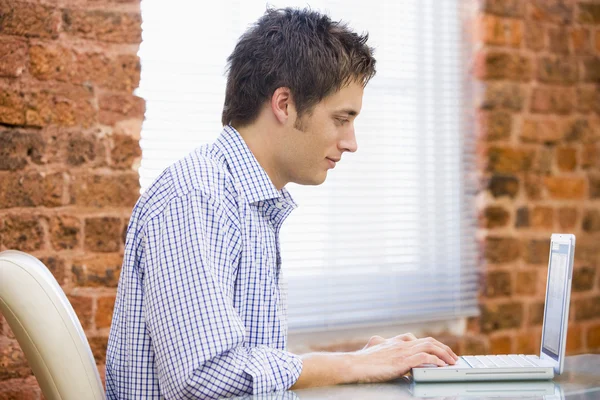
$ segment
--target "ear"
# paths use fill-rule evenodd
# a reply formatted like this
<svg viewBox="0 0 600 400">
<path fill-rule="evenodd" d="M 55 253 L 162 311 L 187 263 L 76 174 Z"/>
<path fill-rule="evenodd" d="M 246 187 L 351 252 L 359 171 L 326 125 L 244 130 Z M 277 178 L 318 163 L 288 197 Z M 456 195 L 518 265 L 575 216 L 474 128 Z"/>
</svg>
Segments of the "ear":
<svg viewBox="0 0 600 400">
<path fill-rule="evenodd" d="M 271 108 L 274 115 L 277 120 L 282 124 L 286 124 L 290 117 L 290 112 L 294 112 L 293 102 L 290 88 L 284 87 L 280 87 L 275 90 L 272 96 L 271 101 Z"/>
</svg>

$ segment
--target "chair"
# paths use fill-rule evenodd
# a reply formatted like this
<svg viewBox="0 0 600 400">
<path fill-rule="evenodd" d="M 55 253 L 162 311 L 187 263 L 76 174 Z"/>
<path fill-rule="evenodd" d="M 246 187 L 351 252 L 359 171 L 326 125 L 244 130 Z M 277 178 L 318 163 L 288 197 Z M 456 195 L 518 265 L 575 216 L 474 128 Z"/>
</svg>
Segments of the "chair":
<svg viewBox="0 0 600 400">
<path fill-rule="evenodd" d="M 75 312 L 60 286 L 44 264 L 36 258 L 20 251 L 9 250 L 0 252 L 0 311 L 4 316 L 15 335 L 39 384 L 46 399 L 51 400 L 90 399 L 99 400 L 105 398 L 104 390 L 91 349 Z"/>
</svg>

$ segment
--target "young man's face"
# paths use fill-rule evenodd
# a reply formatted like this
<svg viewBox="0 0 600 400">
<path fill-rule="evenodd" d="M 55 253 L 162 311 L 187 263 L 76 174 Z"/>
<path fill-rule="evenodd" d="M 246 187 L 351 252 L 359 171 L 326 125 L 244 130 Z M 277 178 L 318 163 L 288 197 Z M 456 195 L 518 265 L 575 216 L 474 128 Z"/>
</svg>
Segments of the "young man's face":
<svg viewBox="0 0 600 400">
<path fill-rule="evenodd" d="M 325 98 L 314 107 L 312 113 L 307 113 L 300 118 L 296 118 L 295 111 L 288 130 L 284 132 L 283 148 L 279 157 L 278 163 L 286 176 L 287 181 L 305 185 L 319 185 L 325 181 L 328 170 L 334 168 L 344 152 L 355 152 L 357 148 L 354 127 L 354 121 L 361 109 L 364 89 L 361 83 L 354 82 Z"/>
</svg>

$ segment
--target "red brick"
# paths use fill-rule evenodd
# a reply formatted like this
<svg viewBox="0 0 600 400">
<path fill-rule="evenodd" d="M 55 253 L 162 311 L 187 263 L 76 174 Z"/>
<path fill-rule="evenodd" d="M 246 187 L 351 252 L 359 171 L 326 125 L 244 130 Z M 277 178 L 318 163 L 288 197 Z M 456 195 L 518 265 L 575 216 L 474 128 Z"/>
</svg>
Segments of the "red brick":
<svg viewBox="0 0 600 400">
<path fill-rule="evenodd" d="M 574 304 L 572 302 L 575 313 L 575 320 L 579 321 L 584 320 L 588 320 L 600 318 L 600 296 L 594 296 L 596 297 L 591 297 L 575 300 Z"/>
<path fill-rule="evenodd" d="M 31 375 L 32 372 L 22 351 L 16 340 L 0 336 L 0 382 L 10 379 L 19 378 L 24 378 Z"/>
<path fill-rule="evenodd" d="M 523 88 L 517 84 L 509 82 L 486 82 L 482 84 L 482 89 L 480 95 L 481 98 L 479 102 L 481 108 L 486 109 L 505 108 L 516 111 L 520 111 L 523 106 L 525 94 Z"/>
<path fill-rule="evenodd" d="M 560 54 L 569 54 L 569 34 L 568 30 L 564 27 L 558 26 L 560 27 L 552 27 L 548 29 L 549 39 L 549 49 L 553 52 Z"/>
<path fill-rule="evenodd" d="M 491 147 L 488 152 L 488 171 L 503 174 L 511 174 L 525 171 L 530 169 L 532 164 L 534 154 L 532 150 L 524 149 L 518 149 L 506 147 Z"/>
<path fill-rule="evenodd" d="M 590 198 L 593 199 L 600 198 L 600 175 L 595 175 L 589 174 L 588 179 Z"/>
<path fill-rule="evenodd" d="M 552 169 L 552 165 L 554 157 L 553 150 L 548 146 L 539 146 L 535 151 L 535 156 L 531 170 L 538 173 L 545 174 L 550 173 Z"/>
<path fill-rule="evenodd" d="M 478 113 L 479 135 L 489 141 L 502 140 L 509 139 L 510 137 L 512 126 L 512 117 L 511 113 L 504 111 L 487 111 L 483 110 Z"/>
<path fill-rule="evenodd" d="M 595 41 L 595 45 L 596 53 L 600 54 L 600 30 L 596 30 Z"/>
<path fill-rule="evenodd" d="M 592 2 L 578 2 L 579 10 L 578 19 L 579 23 L 600 25 L 600 4 L 590 3 Z"/>
<path fill-rule="evenodd" d="M 27 379 L 12 379 L 1 382 L 0 389 L 0 398 L 6 400 L 40 400 L 41 390 L 35 378 L 32 375 L 33 380 Z"/>
<path fill-rule="evenodd" d="M 30 37 L 53 38 L 57 38 L 60 22 L 60 15 L 54 8 L 44 5 L 27 2 L 21 2 L 10 0 L 0 0 L 0 33 L 4 34 Z"/>
<path fill-rule="evenodd" d="M 0 40 L 0 54 L 4 54 L 0 59 L 0 77 L 9 77 L 14 78 L 19 77 L 26 68 L 27 52 L 27 43 L 23 40 L 19 38 L 6 38 L 2 37 Z"/>
<path fill-rule="evenodd" d="M 485 279 L 484 294 L 486 297 L 490 298 L 506 296 L 510 296 L 512 292 L 511 276 L 509 272 L 505 271 L 493 271 L 488 273 Z"/>
<path fill-rule="evenodd" d="M 76 175 L 71 178 L 71 183 L 70 190 L 71 196 L 70 203 L 80 206 L 89 207 L 122 207 L 129 208 L 133 207 L 139 196 L 139 181 L 137 172 L 125 173 L 107 175 Z"/>
<path fill-rule="evenodd" d="M 95 218 L 87 218 L 85 221 L 85 250 L 93 252 L 115 252 L 120 249 L 121 241 L 121 219 L 114 217 L 99 217 Z"/>
<path fill-rule="evenodd" d="M 520 139 L 527 142 L 550 143 L 554 143 L 563 139 L 565 132 L 565 122 L 561 120 L 547 119 L 525 119 L 522 124 Z"/>
<path fill-rule="evenodd" d="M 48 269 L 52 274 L 57 281 L 61 286 L 65 283 L 65 262 L 62 258 L 53 256 L 43 257 L 39 259 Z"/>
<path fill-rule="evenodd" d="M 583 145 L 581 159 L 581 164 L 582 168 L 587 169 L 593 168 L 600 169 L 600 144 L 587 144 Z"/>
<path fill-rule="evenodd" d="M 585 231 L 591 233 L 600 232 L 600 211 L 595 209 L 587 210 L 586 211 L 583 217 L 582 228 Z"/>
<path fill-rule="evenodd" d="M 530 58 L 523 55 L 494 50 L 485 50 L 480 52 L 476 55 L 475 64 L 475 75 L 481 79 L 506 79 L 516 81 L 527 81 L 531 79 L 532 65 Z"/>
<path fill-rule="evenodd" d="M 515 227 L 519 228 L 524 227 L 529 227 L 530 224 L 529 219 L 529 211 L 527 207 L 521 207 L 517 209 L 516 214 L 515 223 Z"/>
<path fill-rule="evenodd" d="M 577 151 L 574 147 L 561 146 L 556 148 L 556 159 L 558 167 L 562 171 L 572 171 L 576 169 L 577 165 Z"/>
<path fill-rule="evenodd" d="M 37 92 L 25 93 L 25 99 L 27 108 L 25 111 L 25 122 L 27 125 L 43 127 L 49 125 L 73 126 L 78 125 L 86 127 L 95 123 L 96 119 L 96 112 L 92 103 L 93 101 L 92 93 L 88 89 L 81 87 L 72 87 L 69 89 L 58 90 L 51 92 L 45 90 Z"/>
<path fill-rule="evenodd" d="M 68 295 L 67 297 L 73 308 L 82 326 L 86 331 L 92 328 L 93 300 L 91 297 L 83 296 L 78 296 Z"/>
<path fill-rule="evenodd" d="M 0 89 L 0 122 L 9 125 L 25 125 L 25 104 L 26 104 L 23 93 L 19 93 L 8 89 Z"/>
<path fill-rule="evenodd" d="M 566 85 L 575 83 L 578 78 L 578 68 L 576 59 L 569 57 L 553 57 L 545 56 L 539 58 L 538 63 L 537 78 L 542 82 L 547 83 L 566 84 Z"/>
<path fill-rule="evenodd" d="M 564 131 L 564 138 L 568 141 L 589 143 L 597 140 L 600 135 L 600 123 L 592 118 L 577 118 L 563 125 L 562 128 Z"/>
<path fill-rule="evenodd" d="M 99 298 L 98 298 L 96 311 L 96 315 L 95 320 L 97 329 L 105 328 L 109 328 L 111 325 L 115 300 L 115 296 L 104 296 Z"/>
<path fill-rule="evenodd" d="M 577 263 L 573 270 L 572 285 L 572 290 L 575 292 L 580 292 L 589 291 L 593 289 L 595 273 L 596 273 L 596 269 L 588 266 L 578 266 Z"/>
<path fill-rule="evenodd" d="M 480 216 L 480 225 L 486 228 L 491 229 L 497 227 L 502 227 L 507 225 L 509 220 L 510 216 L 509 212 L 502 207 L 494 206 L 487 206 L 483 211 Z"/>
<path fill-rule="evenodd" d="M 479 36 L 485 44 L 496 45 L 509 45 L 515 47 L 519 47 L 522 40 L 522 21 L 517 19 L 501 18 L 488 14 L 482 14 L 478 19 Z"/>
<path fill-rule="evenodd" d="M 520 0 L 480 0 L 481 10 L 488 13 L 502 16 L 513 17 L 523 17 L 525 14 L 525 3 Z"/>
<path fill-rule="evenodd" d="M 577 217 L 578 213 L 576 209 L 571 207 L 561 207 L 558 211 L 558 219 L 559 225 L 562 230 L 570 230 L 574 228 L 577 224 Z"/>
<path fill-rule="evenodd" d="M 105 364 L 107 345 L 108 341 L 108 337 L 101 337 L 95 336 L 93 337 L 89 337 L 88 340 L 94 357 L 97 364 Z"/>
<path fill-rule="evenodd" d="M 529 270 L 525 271 L 518 271 L 516 278 L 516 293 L 521 295 L 534 296 L 537 294 L 538 278 L 537 271 L 533 270 Z"/>
<path fill-rule="evenodd" d="M 587 82 L 592 82 L 597 84 L 600 83 L 600 57 L 587 57 L 582 60 L 583 75 L 582 79 Z"/>
<path fill-rule="evenodd" d="M 134 118 L 135 119 L 143 119 L 145 111 L 145 102 L 142 98 L 132 95 L 128 95 L 112 93 L 104 93 L 99 98 L 98 102 L 100 110 L 99 119 L 100 123 L 112 126 L 120 121 Z"/>
<path fill-rule="evenodd" d="M 576 27 L 571 30 L 571 40 L 575 53 L 580 54 L 585 54 L 590 53 L 591 49 L 591 43 L 590 39 L 591 37 L 589 29 L 581 27 Z"/>
<path fill-rule="evenodd" d="M 595 111 L 600 114 L 600 87 L 593 85 L 589 85 L 587 86 L 581 86 L 577 88 L 577 107 L 578 111 L 585 113 L 591 112 Z"/>
<path fill-rule="evenodd" d="M 44 245 L 45 237 L 44 230 L 41 224 L 41 218 L 36 216 L 26 215 L 10 215 L 4 217 L 4 224 L 0 231 L 0 235 L 2 242 L 6 248 L 24 251 L 33 251 L 41 249 Z"/>
<path fill-rule="evenodd" d="M 544 230 L 552 229 L 553 225 L 553 220 L 554 210 L 550 207 L 541 206 L 537 206 L 533 208 L 531 213 L 530 222 L 532 228 L 540 228 Z"/>
<path fill-rule="evenodd" d="M 513 176 L 493 175 L 489 181 L 487 187 L 490 191 L 493 196 L 496 197 L 507 196 L 511 198 L 515 198 L 519 191 L 519 180 Z"/>
<path fill-rule="evenodd" d="M 535 174 L 528 174 L 525 176 L 524 183 L 525 191 L 529 200 L 539 200 L 545 197 L 544 187 L 542 181 L 542 176 Z"/>
<path fill-rule="evenodd" d="M 490 338 L 490 354 L 513 354 L 512 347 L 512 337 L 504 335 L 502 336 L 498 336 Z"/>
<path fill-rule="evenodd" d="M 561 0 L 533 0 L 527 2 L 529 15 L 532 19 L 546 22 L 550 22 L 560 24 L 568 24 L 572 22 L 573 18 L 574 8 L 572 3 Z"/>
<path fill-rule="evenodd" d="M 111 136 L 112 141 L 111 158 L 112 164 L 115 168 L 122 169 L 132 169 L 137 161 L 138 162 L 141 157 L 141 149 L 139 143 L 139 141 L 127 135 L 115 134 Z"/>
<path fill-rule="evenodd" d="M 485 304 L 481 305 L 481 324 L 482 332 L 488 333 L 505 329 L 518 328 L 522 326 L 523 314 L 523 304 L 516 302 L 511 302 L 509 303 L 487 305 Z"/>
<path fill-rule="evenodd" d="M 66 82 L 81 83 L 74 80 L 77 65 L 74 64 L 75 58 L 73 52 L 63 47 L 50 45 L 32 45 L 29 51 L 30 61 L 30 71 L 33 76 L 41 80 L 56 80 Z"/>
<path fill-rule="evenodd" d="M 539 340 L 540 335 L 525 331 L 527 332 L 518 333 L 516 340 L 516 352 L 519 354 L 535 354 L 539 352 L 540 345 L 539 347 L 540 338 Z"/>
<path fill-rule="evenodd" d="M 533 89 L 531 107 L 531 111 L 535 112 L 544 113 L 568 114 L 574 109 L 576 101 L 576 94 L 573 89 L 551 88 L 542 86 Z"/>
<path fill-rule="evenodd" d="M 523 246 L 523 250 L 522 254 L 524 259 L 526 263 L 531 264 L 543 265 L 547 266 L 548 260 L 548 256 L 550 248 L 550 243 L 549 239 L 529 239 L 524 241 Z"/>
<path fill-rule="evenodd" d="M 71 10 L 67 9 L 63 11 L 63 21 L 65 31 L 73 35 L 79 36 L 88 39 L 119 43 L 130 43 L 137 44 L 141 42 L 141 16 L 137 13 L 127 13 L 98 10 Z"/>
<path fill-rule="evenodd" d="M 50 242 L 55 250 L 61 250 L 74 249 L 79 247 L 81 232 L 81 224 L 78 218 L 66 215 L 58 215 L 50 218 L 49 223 Z"/>
<path fill-rule="evenodd" d="M 539 22 L 533 21 L 527 21 L 525 24 L 525 42 L 528 48 L 532 50 L 537 51 L 542 50 L 545 46 L 545 29 L 544 24 Z"/>
<path fill-rule="evenodd" d="M 96 53 L 84 53 L 75 55 L 78 68 L 79 79 L 89 80 L 104 88 L 127 92 L 131 92 L 139 86 L 141 66 L 139 58 L 134 55 L 122 55 L 115 58 L 108 58 L 104 54 Z"/>
<path fill-rule="evenodd" d="M 500 237 L 487 237 L 485 241 L 484 252 L 486 260 L 491 263 L 497 264 L 515 261 L 520 255 L 520 248 L 518 240 L 514 238 Z"/>
<path fill-rule="evenodd" d="M 484 339 L 480 337 L 464 336 L 460 348 L 460 355 L 477 355 L 486 354 L 489 352 L 488 347 Z"/>
<path fill-rule="evenodd" d="M 528 322 L 530 326 L 535 326 L 542 325 L 544 316 L 544 306 L 545 306 L 543 302 L 539 302 L 535 303 L 529 305 L 529 320 Z"/>
<path fill-rule="evenodd" d="M 99 254 L 95 255 L 90 255 L 73 261 L 72 271 L 76 286 L 97 287 L 117 287 L 122 263 L 123 256 L 119 254 Z"/>
<path fill-rule="evenodd" d="M 600 350 L 600 323 L 591 325 L 587 329 L 587 349 L 590 351 L 595 351 Z"/>
<path fill-rule="evenodd" d="M 62 206 L 62 201 L 64 186 L 64 179 L 62 173 L 56 173 L 47 175 L 36 172 L 31 172 L 20 174 L 0 174 L 0 208 L 23 207 L 35 207 L 39 206 L 54 207 Z"/>
<path fill-rule="evenodd" d="M 544 178 L 544 184 L 549 193 L 552 198 L 567 200 L 584 199 L 586 192 L 586 180 L 581 177 L 561 177 L 552 176 Z"/>
<path fill-rule="evenodd" d="M 37 46 L 30 48 L 30 66 L 32 75 L 39 79 L 46 80 L 56 80 L 64 82 L 75 83 L 80 85 L 91 82 L 100 87 L 130 92 L 139 85 L 140 71 L 139 57 L 133 55 L 122 55 L 114 57 L 109 57 L 101 53 L 84 53 L 76 52 L 66 48 L 54 45 Z M 117 109 L 121 110 L 120 106 L 131 107 L 122 99 L 120 104 L 113 105 Z M 133 104 L 139 107 L 135 100 L 128 100 Z"/>
<path fill-rule="evenodd" d="M 25 132 L 14 130 L 5 130 L 0 132 L 0 170 L 6 170 L 13 171 L 22 169 L 32 162 L 36 164 L 42 164 L 45 145 L 43 138 L 39 132 Z"/>
</svg>

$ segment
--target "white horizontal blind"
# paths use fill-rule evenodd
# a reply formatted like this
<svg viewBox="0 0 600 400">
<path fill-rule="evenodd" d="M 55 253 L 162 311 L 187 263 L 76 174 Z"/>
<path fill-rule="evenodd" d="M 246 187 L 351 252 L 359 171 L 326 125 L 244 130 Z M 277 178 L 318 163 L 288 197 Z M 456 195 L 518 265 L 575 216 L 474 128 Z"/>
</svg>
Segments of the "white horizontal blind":
<svg viewBox="0 0 600 400">
<path fill-rule="evenodd" d="M 465 147 L 469 145 L 461 130 L 461 89 L 460 18 L 457 0 L 347 1 L 322 0 L 309 3 L 313 9 L 327 12 L 335 19 L 342 19 L 358 32 L 369 31 L 369 45 L 376 47 L 377 75 L 366 88 L 361 115 L 355 120 L 359 152 L 344 155 L 343 160 L 320 187 L 306 187 L 290 184 L 288 188 L 300 207 L 293 212 L 282 228 L 283 269 L 289 286 L 289 330 L 312 330 L 354 325 L 427 321 L 473 315 L 477 313 L 474 234 L 468 196 L 472 190 L 464 179 L 464 166 L 470 163 Z M 142 131 L 142 162 L 140 170 L 142 190 L 168 165 L 201 144 L 213 141 L 221 130 L 220 118 L 224 99 L 226 59 L 242 32 L 265 11 L 264 1 L 223 0 L 209 9 L 192 1 L 172 0 L 167 4 L 157 0 L 144 0 L 142 4 L 143 22 L 143 42 L 141 47 L 142 77 L 139 94 L 147 100 L 146 118 Z M 270 2 L 274 6 L 307 6 L 304 1 Z"/>
</svg>

